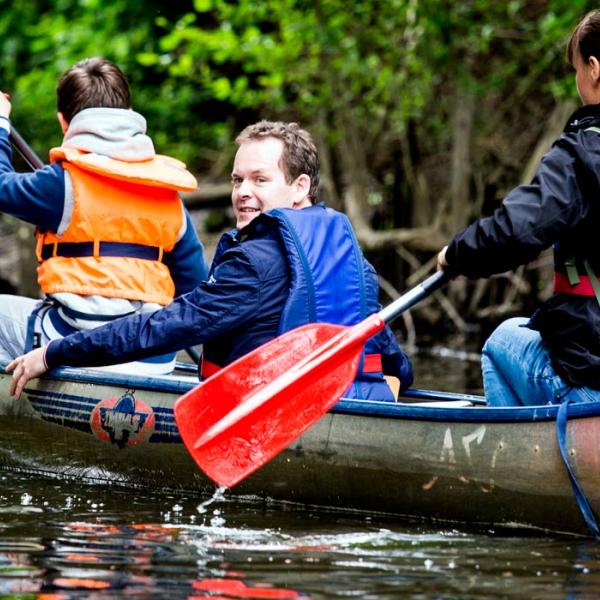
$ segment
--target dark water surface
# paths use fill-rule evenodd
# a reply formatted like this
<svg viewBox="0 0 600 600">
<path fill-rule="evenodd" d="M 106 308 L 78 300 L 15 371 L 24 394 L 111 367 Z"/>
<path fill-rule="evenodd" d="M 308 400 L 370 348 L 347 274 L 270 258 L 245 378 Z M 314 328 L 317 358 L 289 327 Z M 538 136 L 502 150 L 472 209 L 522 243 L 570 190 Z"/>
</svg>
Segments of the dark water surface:
<svg viewBox="0 0 600 600">
<path fill-rule="evenodd" d="M 474 598 L 483 597 L 548 598 L 582 594 L 592 599 L 600 589 L 600 547 L 584 539 L 517 536 L 486 531 L 476 533 L 403 524 L 364 516 L 272 507 L 260 503 L 221 501 L 202 509 L 196 499 L 40 479 L 4 472 L 0 477 L 0 597 L 58 598 L 139 596 L 173 598 L 202 597 L 239 598 Z"/>
<path fill-rule="evenodd" d="M 391 598 L 597 598 L 600 593 L 600 546 L 592 540 L 494 531 L 462 531 L 345 512 L 338 513 L 270 505 L 263 502 L 222 499 L 203 506 L 200 499 L 143 490 L 130 490 L 40 478 L 13 472 L 0 472 L 0 597 L 41 599 L 141 597 L 146 598 Z M 446 389 L 479 391 L 477 361 L 438 357 L 418 360 L 418 385 Z"/>
</svg>

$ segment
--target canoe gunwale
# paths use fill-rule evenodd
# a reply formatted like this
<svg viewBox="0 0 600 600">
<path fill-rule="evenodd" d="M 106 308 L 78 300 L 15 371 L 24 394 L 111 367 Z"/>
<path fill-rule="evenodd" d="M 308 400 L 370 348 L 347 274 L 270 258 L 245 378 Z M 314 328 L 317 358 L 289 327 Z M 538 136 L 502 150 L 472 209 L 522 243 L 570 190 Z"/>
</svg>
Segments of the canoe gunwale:
<svg viewBox="0 0 600 600">
<path fill-rule="evenodd" d="M 329 412 L 336 413 L 408 420 L 422 420 L 454 422 L 503 423 L 530 423 L 544 421 L 556 421 L 559 405 L 553 405 L 529 407 L 496 407 L 478 406 L 464 407 L 416 406 L 410 403 L 390 403 L 362 400 L 348 400 L 342 399 Z M 595 417 L 600 415 L 600 401 L 570 405 L 568 419 L 574 419 Z M 456 400 L 463 400 L 458 394 Z"/>
<path fill-rule="evenodd" d="M 559 405 L 543 405 L 527 407 L 490 407 L 486 406 L 452 407 L 451 402 L 471 399 L 480 404 L 484 397 L 465 394 L 441 391 L 419 390 L 409 390 L 402 396 L 412 400 L 406 403 L 400 402 L 395 403 L 372 400 L 341 399 L 331 410 L 331 414 L 339 414 L 409 420 L 422 420 L 454 422 L 504 423 L 530 423 L 544 421 L 556 421 Z M 195 376 L 147 376 L 69 367 L 62 367 L 51 370 L 44 378 L 50 380 L 63 380 L 91 384 L 130 388 L 181 395 L 193 388 L 199 382 Z M 575 403 L 569 406 L 568 420 L 600 416 L 600 402 Z M 414 404 L 415 400 L 435 401 L 444 400 L 448 402 L 448 407 L 419 405 Z"/>
<path fill-rule="evenodd" d="M 158 376 L 153 376 L 119 373 L 90 368 L 60 367 L 51 370 L 40 379 L 47 380 L 57 380 L 115 387 L 178 394 L 183 394 L 198 384 L 198 378 L 189 376 L 176 378 L 172 375 Z"/>
</svg>

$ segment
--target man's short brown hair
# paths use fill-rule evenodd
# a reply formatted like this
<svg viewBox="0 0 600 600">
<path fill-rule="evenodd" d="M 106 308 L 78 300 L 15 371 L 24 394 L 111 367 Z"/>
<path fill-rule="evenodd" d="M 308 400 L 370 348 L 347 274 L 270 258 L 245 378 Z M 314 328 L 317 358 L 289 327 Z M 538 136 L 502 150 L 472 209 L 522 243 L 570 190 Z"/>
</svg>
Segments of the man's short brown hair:
<svg viewBox="0 0 600 600">
<path fill-rule="evenodd" d="M 115 64 L 108 60 L 100 57 L 95 57 L 82 60 L 74 65 L 61 76 L 57 88 L 57 109 L 69 123 L 75 115 L 84 109 L 97 107 L 130 109 L 130 89 L 126 78 L 120 69 Z"/>
<path fill-rule="evenodd" d="M 318 199 L 319 177 L 319 163 L 318 152 L 310 134 L 305 130 L 300 128 L 297 123 L 277 122 L 263 120 L 245 128 L 236 138 L 236 143 L 240 145 L 247 142 L 270 138 L 279 139 L 283 144 L 280 166 L 285 176 L 286 181 L 289 185 L 300 175 L 305 174 L 310 177 L 311 183 L 308 197 L 312 204 Z"/>
</svg>

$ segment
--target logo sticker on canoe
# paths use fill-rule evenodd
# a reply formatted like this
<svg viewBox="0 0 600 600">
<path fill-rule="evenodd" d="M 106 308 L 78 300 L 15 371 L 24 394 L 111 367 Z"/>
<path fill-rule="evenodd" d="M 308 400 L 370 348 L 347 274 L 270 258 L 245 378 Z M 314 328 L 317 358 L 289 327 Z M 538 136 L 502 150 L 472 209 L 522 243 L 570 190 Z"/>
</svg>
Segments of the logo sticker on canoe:
<svg viewBox="0 0 600 600">
<path fill-rule="evenodd" d="M 152 408 L 143 402 L 135 398 L 133 391 L 128 391 L 120 397 L 113 397 L 103 400 L 94 407 L 90 419 L 90 425 L 94 435 L 103 441 L 117 445 L 120 449 L 136 444 L 148 438 L 154 430 L 155 418 Z"/>
</svg>

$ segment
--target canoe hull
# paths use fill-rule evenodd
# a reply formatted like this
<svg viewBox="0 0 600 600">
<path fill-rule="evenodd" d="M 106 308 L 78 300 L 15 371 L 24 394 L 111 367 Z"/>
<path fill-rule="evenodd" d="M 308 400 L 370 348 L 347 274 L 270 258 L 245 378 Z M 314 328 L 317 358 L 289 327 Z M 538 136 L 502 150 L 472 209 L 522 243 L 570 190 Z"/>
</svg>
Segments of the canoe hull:
<svg viewBox="0 0 600 600">
<path fill-rule="evenodd" d="M 289 502 L 486 527 L 524 526 L 585 535 L 587 529 L 579 511 L 557 444 L 553 409 L 436 408 L 362 401 L 343 401 L 282 453 L 233 489 L 230 493 Z M 113 376 L 95 371 L 64 369 L 45 379 L 33 382 L 18 403 L 8 397 L 8 377 L 0 375 L 0 467 L 122 485 L 162 488 L 201 495 L 212 495 L 216 486 L 200 472 L 182 444 L 173 420 L 172 406 L 176 398 L 195 384 L 192 378 L 177 379 Z M 593 508 L 600 511 L 600 406 L 568 421 L 568 448 L 575 471 Z"/>
</svg>

